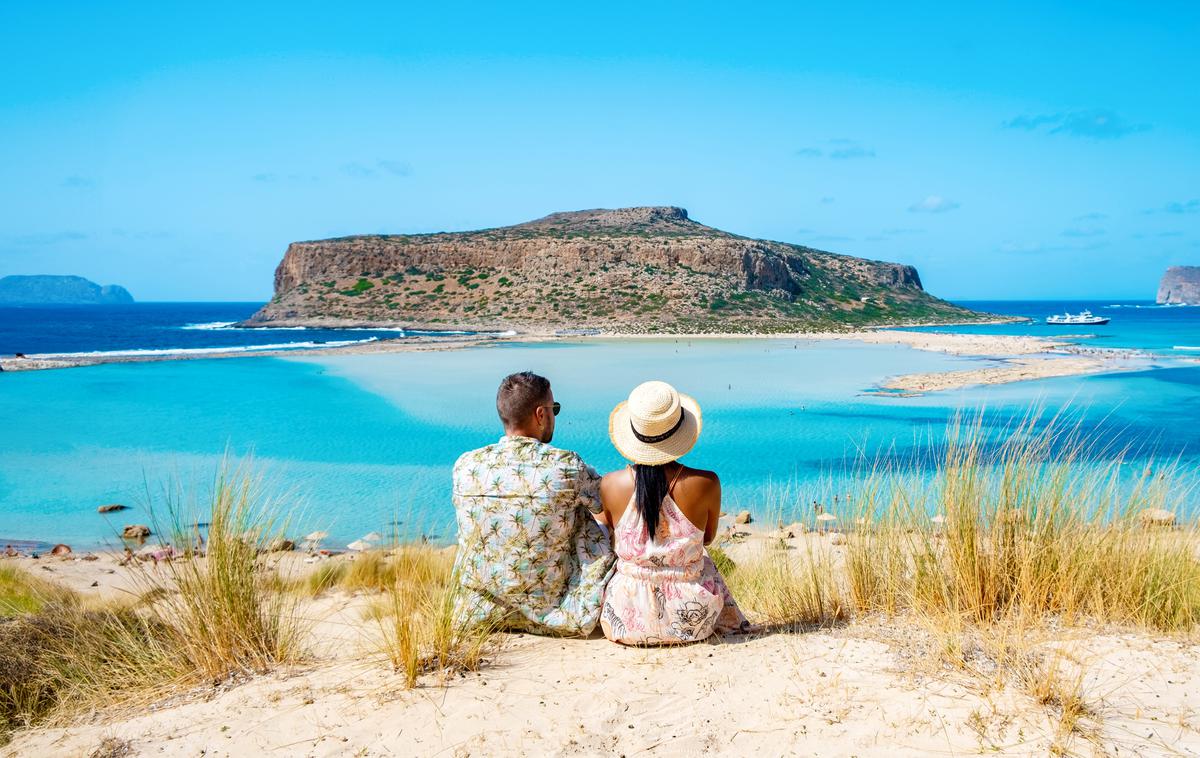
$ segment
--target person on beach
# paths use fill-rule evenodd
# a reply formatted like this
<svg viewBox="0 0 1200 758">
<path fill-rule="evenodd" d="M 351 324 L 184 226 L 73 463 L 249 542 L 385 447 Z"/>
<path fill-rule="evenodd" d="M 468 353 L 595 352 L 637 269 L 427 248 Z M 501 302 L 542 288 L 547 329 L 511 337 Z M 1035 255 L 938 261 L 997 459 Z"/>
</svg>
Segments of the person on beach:
<svg viewBox="0 0 1200 758">
<path fill-rule="evenodd" d="M 698 402 L 663 381 L 650 381 L 637 386 L 626 401 L 618 404 L 610 416 L 609 433 L 614 446 L 632 465 L 604 476 L 600 488 L 604 517 L 614 535 L 617 558 L 616 572 L 606 588 L 600 624 L 607 639 L 633 645 L 659 645 L 695 642 L 717 633 L 747 632 L 751 628 L 705 548 L 717 534 L 721 503 L 720 481 L 715 473 L 686 467 L 677 461 L 692 449 L 700 434 L 703 419 Z"/>
<path fill-rule="evenodd" d="M 506 376 L 497 391 L 496 406 L 506 434 L 496 443 L 461 455 L 453 469 L 453 495 L 458 531 L 458 548 L 455 569 L 461 586 L 455 604 L 457 620 L 469 624 L 488 624 L 500 629 L 556 635 L 587 636 L 594 630 L 599 617 L 604 587 L 612 572 L 614 559 L 610 540 L 600 523 L 599 476 L 577 453 L 550 447 L 559 408 L 548 380 L 529 371 Z"/>
</svg>

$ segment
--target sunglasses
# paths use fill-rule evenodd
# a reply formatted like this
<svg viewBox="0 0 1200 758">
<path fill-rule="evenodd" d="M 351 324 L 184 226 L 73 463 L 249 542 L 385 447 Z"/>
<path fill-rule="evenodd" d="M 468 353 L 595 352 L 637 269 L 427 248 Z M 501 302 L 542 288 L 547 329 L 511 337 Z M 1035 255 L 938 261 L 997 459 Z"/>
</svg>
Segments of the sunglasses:
<svg viewBox="0 0 1200 758">
<path fill-rule="evenodd" d="M 555 402 L 551 405 L 545 407 L 551 407 L 553 416 L 558 416 L 561 410 L 561 403 Z"/>
</svg>

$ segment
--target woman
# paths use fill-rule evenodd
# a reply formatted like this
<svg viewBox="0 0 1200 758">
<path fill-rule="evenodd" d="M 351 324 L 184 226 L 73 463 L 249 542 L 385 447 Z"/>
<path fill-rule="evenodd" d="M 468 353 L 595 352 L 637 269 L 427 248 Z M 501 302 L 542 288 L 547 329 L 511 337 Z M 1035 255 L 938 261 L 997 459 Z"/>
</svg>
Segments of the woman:
<svg viewBox="0 0 1200 758">
<path fill-rule="evenodd" d="M 638 645 L 676 644 L 702 640 L 714 633 L 745 632 L 751 629 L 705 549 L 716 535 L 720 513 L 720 484 L 716 473 L 686 467 L 677 462 L 697 441 L 701 428 L 701 413 L 697 402 L 663 381 L 641 383 L 611 414 L 609 433 L 615 447 L 633 465 L 605 476 L 600 485 L 605 520 L 614 534 L 617 569 L 606 589 L 600 623 L 606 637 L 615 642 Z"/>
</svg>

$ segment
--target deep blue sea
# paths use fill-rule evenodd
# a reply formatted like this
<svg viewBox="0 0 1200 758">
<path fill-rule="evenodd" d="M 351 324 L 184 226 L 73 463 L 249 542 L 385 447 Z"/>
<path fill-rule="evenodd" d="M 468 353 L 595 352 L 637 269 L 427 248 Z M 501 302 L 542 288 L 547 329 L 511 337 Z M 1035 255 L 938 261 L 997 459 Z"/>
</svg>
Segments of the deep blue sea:
<svg viewBox="0 0 1200 758">
<path fill-rule="evenodd" d="M 507 372 L 528 369 L 550 376 L 563 409 L 554 444 L 578 450 L 602 472 L 623 465 L 606 438 L 609 410 L 642 380 L 665 379 L 698 398 L 706 414 L 703 436 L 687 462 L 720 472 L 729 509 L 804 505 L 862 456 L 906 458 L 938 440 L 959 411 L 986 407 L 988 427 L 999 429 L 1038 406 L 1051 412 L 1064 407 L 1106 436 L 1113 448 L 1134 447 L 1130 463 L 1175 458 L 1192 470 L 1200 463 L 1200 367 L 1178 359 L 1177 346 L 1200 345 L 1200 309 L 1136 307 L 1137 303 L 968 303 L 991 312 L 1031 316 L 1086 307 L 1114 318 L 1110 326 L 1089 328 L 1083 342 L 1155 351 L 1142 370 L 960 390 L 912 398 L 881 397 L 863 392 L 890 375 L 977 367 L 979 360 L 891 346 L 785 340 L 640 340 L 510 344 L 455 351 L 346 355 L 300 355 L 97 365 L 82 369 L 0 373 L 0 537 L 70 542 L 79 545 L 115 544 L 114 531 L 125 523 L 148 523 L 152 506 L 162 513 L 164 488 L 180 486 L 202 499 L 226 454 L 253 467 L 297 535 L 321 527 L 342 543 L 401 522 L 401 532 L 451 537 L 450 466 L 461 452 L 492 442 L 502 434 L 493 407 L 495 385 Z M 0 352 L 74 352 L 198 348 L 313 341 L 314 333 L 183 327 L 233 322 L 250 314 L 258 304 L 147 304 L 132 309 L 0 309 Z M 961 329 L 1036 334 L 1054 333 L 1053 327 L 1032 323 Z M 96 506 L 115 501 L 134 508 L 107 520 L 96 513 Z M 345 332 L 320 330 L 320 340 L 343 341 Z"/>
<path fill-rule="evenodd" d="M 240 328 L 235 325 L 250 317 L 263 303 L 148 303 L 102 306 L 87 305 L 71 306 L 0 306 L 0 354 L 169 353 L 201 353 L 234 348 L 276 349 L 281 350 L 404 337 L 406 333 L 400 330 L 291 328 L 281 329 Z"/>
</svg>

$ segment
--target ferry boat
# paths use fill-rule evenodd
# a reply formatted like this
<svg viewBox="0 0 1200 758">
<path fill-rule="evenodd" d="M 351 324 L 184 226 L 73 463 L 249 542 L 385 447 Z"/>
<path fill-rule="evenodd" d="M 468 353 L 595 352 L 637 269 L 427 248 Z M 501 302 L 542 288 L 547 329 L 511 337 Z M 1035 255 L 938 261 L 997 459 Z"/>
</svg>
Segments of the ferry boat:
<svg viewBox="0 0 1200 758">
<path fill-rule="evenodd" d="M 1109 324 L 1110 318 L 1094 315 L 1089 310 L 1085 310 L 1078 314 L 1073 314 L 1067 313 L 1060 315 L 1054 315 L 1050 316 L 1046 319 L 1046 323 L 1052 325 L 1075 325 L 1073 326 L 1086 325 L 1091 326 Z"/>
</svg>

